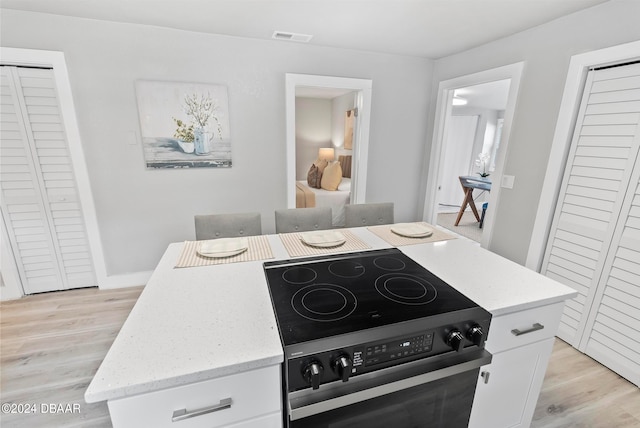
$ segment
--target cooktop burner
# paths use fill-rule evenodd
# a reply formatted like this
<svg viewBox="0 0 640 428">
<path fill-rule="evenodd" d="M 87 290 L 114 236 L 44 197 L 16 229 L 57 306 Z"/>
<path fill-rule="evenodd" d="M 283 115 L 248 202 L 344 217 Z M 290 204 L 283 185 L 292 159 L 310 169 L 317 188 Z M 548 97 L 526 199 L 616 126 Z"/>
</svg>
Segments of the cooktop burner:
<svg viewBox="0 0 640 428">
<path fill-rule="evenodd" d="M 264 263 L 266 276 L 283 341 L 285 346 L 375 327 L 476 307 L 476 304 L 397 249 L 393 248 L 354 253 L 269 262 Z"/>
</svg>

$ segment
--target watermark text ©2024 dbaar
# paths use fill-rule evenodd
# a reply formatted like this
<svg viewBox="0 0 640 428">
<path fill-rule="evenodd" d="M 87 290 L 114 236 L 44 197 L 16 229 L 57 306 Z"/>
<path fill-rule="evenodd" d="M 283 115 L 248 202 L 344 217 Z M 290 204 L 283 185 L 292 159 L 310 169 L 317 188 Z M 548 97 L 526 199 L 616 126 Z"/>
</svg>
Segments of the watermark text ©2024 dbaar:
<svg viewBox="0 0 640 428">
<path fill-rule="evenodd" d="M 1 403 L 1 412 L 4 414 L 57 414 L 80 413 L 81 409 L 80 403 Z"/>
</svg>

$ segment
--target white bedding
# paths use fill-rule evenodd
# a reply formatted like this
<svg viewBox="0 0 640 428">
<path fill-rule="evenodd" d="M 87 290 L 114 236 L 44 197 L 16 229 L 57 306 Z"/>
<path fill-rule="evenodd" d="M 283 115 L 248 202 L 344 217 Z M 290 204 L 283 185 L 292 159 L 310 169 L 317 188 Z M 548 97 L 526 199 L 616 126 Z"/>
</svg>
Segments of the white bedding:
<svg viewBox="0 0 640 428">
<path fill-rule="evenodd" d="M 322 189 L 311 188 L 309 189 L 315 193 L 316 207 L 330 207 L 332 210 L 332 220 L 333 226 L 344 226 L 345 222 L 345 205 L 349 203 L 350 199 L 350 188 L 351 178 L 343 178 L 337 191 L 329 191 Z M 309 187 L 306 181 L 297 181 L 304 186 Z"/>
</svg>

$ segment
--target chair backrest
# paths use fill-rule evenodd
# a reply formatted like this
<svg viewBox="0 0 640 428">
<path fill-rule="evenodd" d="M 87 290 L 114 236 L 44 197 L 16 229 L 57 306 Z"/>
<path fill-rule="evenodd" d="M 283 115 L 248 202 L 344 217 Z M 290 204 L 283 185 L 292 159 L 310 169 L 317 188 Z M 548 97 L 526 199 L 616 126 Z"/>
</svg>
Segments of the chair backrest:
<svg viewBox="0 0 640 428">
<path fill-rule="evenodd" d="M 196 240 L 202 240 L 222 238 L 261 235 L 262 233 L 260 213 L 237 213 L 235 214 L 224 214 L 196 215 L 194 218 L 195 224 Z"/>
<path fill-rule="evenodd" d="M 345 205 L 345 227 L 352 227 L 371 226 L 383 224 L 390 224 L 394 223 L 394 207 L 393 203 L 369 203 L 367 204 L 349 204 Z"/>
<path fill-rule="evenodd" d="M 316 207 L 312 208 L 303 208 L 276 210 L 275 213 L 276 233 L 283 233 L 331 229 L 332 227 L 332 212 L 330 207 Z"/>
</svg>

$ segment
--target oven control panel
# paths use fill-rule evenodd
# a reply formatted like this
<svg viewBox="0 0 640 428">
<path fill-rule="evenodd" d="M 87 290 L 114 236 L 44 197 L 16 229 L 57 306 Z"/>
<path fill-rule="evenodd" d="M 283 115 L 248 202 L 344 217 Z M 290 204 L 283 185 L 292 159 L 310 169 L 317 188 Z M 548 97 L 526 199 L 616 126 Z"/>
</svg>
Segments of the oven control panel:
<svg viewBox="0 0 640 428">
<path fill-rule="evenodd" d="M 428 353 L 432 350 L 434 337 L 435 332 L 428 332 L 419 335 L 397 339 L 386 342 L 367 345 L 363 348 L 358 347 L 353 356 L 354 367 L 363 366 L 367 367 L 420 354 Z"/>
<path fill-rule="evenodd" d="M 460 352 L 469 347 L 483 347 L 485 342 L 490 320 L 478 322 L 471 321 L 434 329 L 421 331 L 416 333 L 357 345 L 290 359 L 287 362 L 287 388 L 289 392 L 307 388 L 320 389 L 322 384 L 334 382 L 346 382 L 353 376 L 420 359 L 452 352 Z"/>
</svg>

